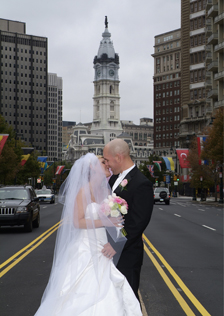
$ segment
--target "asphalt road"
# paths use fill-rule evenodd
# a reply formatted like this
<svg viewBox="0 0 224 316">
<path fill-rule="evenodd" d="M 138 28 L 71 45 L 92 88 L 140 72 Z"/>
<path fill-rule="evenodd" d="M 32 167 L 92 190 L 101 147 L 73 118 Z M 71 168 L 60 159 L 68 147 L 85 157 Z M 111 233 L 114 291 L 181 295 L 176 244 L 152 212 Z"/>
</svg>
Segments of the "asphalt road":
<svg viewBox="0 0 224 316">
<path fill-rule="evenodd" d="M 170 205 L 155 204 L 152 219 L 144 235 L 145 245 L 145 254 L 141 277 L 140 292 L 148 315 L 152 316 L 168 315 L 166 316 L 201 315 L 223 316 L 223 211 L 221 207 L 214 207 L 198 204 L 194 204 L 189 200 L 173 198 Z M 62 205 L 55 203 L 55 205 L 49 204 L 41 204 L 41 223 L 39 228 L 33 229 L 33 233 L 25 233 L 22 228 L 0 228 L 0 234 L 0 316 L 33 316 L 39 305 L 40 300 L 47 283 L 51 267 L 57 228 L 57 224 L 60 220 Z"/>
<path fill-rule="evenodd" d="M 202 205 L 199 203 L 193 203 L 188 199 L 183 199 L 173 198 L 170 205 L 158 204 L 154 205 L 153 216 L 145 234 L 153 247 L 150 251 L 167 277 L 169 278 L 174 287 L 185 302 L 178 301 L 171 292 L 169 287 L 164 285 L 164 278 L 158 275 L 158 271 L 146 253 L 142 272 L 141 287 L 141 291 L 148 315 L 152 316 L 169 315 L 202 315 L 223 316 L 223 211 L 222 207 L 213 207 L 209 205 Z M 185 313 L 180 304 L 181 302 L 186 309 Z M 161 262 L 161 258 L 155 250 L 165 259 Z M 164 265 L 164 260 L 169 265 Z M 189 306 L 190 310 L 186 307 Z"/>
</svg>

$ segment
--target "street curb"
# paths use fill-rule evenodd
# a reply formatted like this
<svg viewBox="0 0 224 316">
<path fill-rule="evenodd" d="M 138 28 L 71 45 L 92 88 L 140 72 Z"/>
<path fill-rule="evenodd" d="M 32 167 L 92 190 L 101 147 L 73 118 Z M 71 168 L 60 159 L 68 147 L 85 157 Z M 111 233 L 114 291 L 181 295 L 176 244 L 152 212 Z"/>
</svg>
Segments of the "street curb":
<svg viewBox="0 0 224 316">
<path fill-rule="evenodd" d="M 140 291 L 138 291 L 140 301 L 142 310 L 142 315 L 144 316 L 148 316 L 145 306 L 145 305 L 142 298 Z"/>
</svg>

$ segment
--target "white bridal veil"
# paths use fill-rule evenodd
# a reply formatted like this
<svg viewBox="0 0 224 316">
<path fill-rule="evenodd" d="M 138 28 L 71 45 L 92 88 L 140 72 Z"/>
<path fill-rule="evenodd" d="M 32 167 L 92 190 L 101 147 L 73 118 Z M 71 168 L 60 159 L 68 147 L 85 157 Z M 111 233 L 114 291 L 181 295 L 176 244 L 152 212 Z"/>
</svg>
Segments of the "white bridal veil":
<svg viewBox="0 0 224 316">
<path fill-rule="evenodd" d="M 119 234 L 117 229 L 112 223 L 109 217 L 106 217 L 101 210 L 102 203 L 111 193 L 106 177 L 102 169 L 98 158 L 93 154 L 88 153 L 75 162 L 66 180 L 61 187 L 59 195 L 59 202 L 64 204 L 61 219 L 61 223 L 57 235 L 53 263 L 49 281 L 41 301 L 40 313 L 36 315 L 45 315 L 41 310 L 46 311 L 46 315 L 61 315 L 60 312 L 64 305 L 74 304 L 74 300 L 77 300 L 77 307 L 75 315 L 78 315 L 104 298 L 107 293 L 109 281 L 107 278 L 111 273 L 103 273 L 110 268 L 111 263 L 109 259 L 102 256 L 100 249 L 102 249 L 101 241 L 99 237 L 99 232 L 107 232 L 107 236 L 113 241 L 113 247 L 119 255 L 120 254 L 127 239 L 123 235 Z M 83 281 L 81 294 L 78 286 Z M 92 265 L 92 269 L 87 269 Z M 85 272 L 85 278 L 82 276 Z M 116 256 L 118 261 L 119 256 Z"/>
</svg>

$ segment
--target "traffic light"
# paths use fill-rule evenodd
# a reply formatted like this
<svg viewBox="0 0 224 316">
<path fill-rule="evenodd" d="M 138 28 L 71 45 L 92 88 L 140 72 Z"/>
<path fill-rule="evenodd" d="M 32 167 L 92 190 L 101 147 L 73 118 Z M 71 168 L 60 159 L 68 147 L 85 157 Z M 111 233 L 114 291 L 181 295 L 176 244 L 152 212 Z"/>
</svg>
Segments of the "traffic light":
<svg viewBox="0 0 224 316">
<path fill-rule="evenodd" d="M 177 176 L 175 175 L 174 174 L 173 180 L 176 181 L 177 180 Z"/>
<path fill-rule="evenodd" d="M 163 176 L 163 181 L 166 182 L 166 176 Z"/>
<path fill-rule="evenodd" d="M 179 175 L 177 175 L 177 181 L 179 181 Z"/>
</svg>

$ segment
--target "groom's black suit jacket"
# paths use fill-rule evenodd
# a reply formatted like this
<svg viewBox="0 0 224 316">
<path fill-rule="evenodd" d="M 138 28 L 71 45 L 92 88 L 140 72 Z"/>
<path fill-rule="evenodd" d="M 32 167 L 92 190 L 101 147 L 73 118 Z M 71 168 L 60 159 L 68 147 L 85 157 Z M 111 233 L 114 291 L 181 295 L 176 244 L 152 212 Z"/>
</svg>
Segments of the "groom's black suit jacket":
<svg viewBox="0 0 224 316">
<path fill-rule="evenodd" d="M 125 245 L 117 265 L 117 269 L 122 268 L 131 269 L 141 267 L 143 259 L 143 247 L 142 234 L 147 226 L 150 220 L 153 208 L 153 192 L 152 183 L 140 172 L 136 166 L 123 178 L 128 180 L 128 183 L 123 191 L 120 185 L 115 189 L 114 193 L 127 201 L 128 205 L 128 213 L 124 216 L 125 220 L 124 228 L 127 233 L 127 241 Z M 118 176 L 112 175 L 109 181 L 110 186 L 112 187 Z"/>
</svg>

